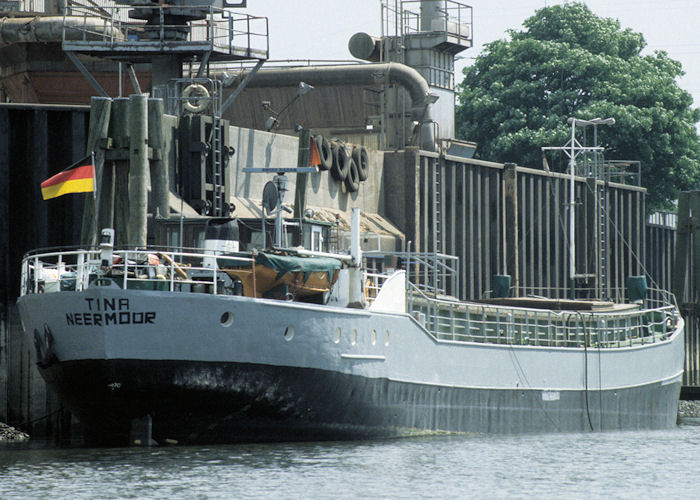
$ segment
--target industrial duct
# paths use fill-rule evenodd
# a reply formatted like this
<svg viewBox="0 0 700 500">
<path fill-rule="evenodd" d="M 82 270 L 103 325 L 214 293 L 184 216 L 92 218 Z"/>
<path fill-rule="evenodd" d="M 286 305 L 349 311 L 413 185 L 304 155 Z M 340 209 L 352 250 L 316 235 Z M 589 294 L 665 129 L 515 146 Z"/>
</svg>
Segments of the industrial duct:
<svg viewBox="0 0 700 500">
<path fill-rule="evenodd" d="M 66 40 L 97 40 L 101 39 L 116 40 L 124 39 L 122 34 L 104 18 L 95 17 L 35 16 L 37 17 L 0 18 L 0 46 L 18 43 L 39 42 L 60 42 L 63 38 L 63 29 L 66 25 Z"/>
<path fill-rule="evenodd" d="M 314 86 L 357 84 L 355 85 L 396 84 L 401 85 L 409 94 L 412 102 L 411 107 L 411 118 L 420 124 L 419 145 L 423 150 L 434 151 L 436 141 L 431 110 L 431 105 L 435 97 L 430 94 L 430 89 L 425 79 L 414 68 L 398 63 L 386 63 L 309 67 L 259 70 L 254 76 L 247 86 L 254 87 L 295 86 L 302 81 Z M 238 83 L 244 79 L 248 72 L 242 72 L 232 83 Z"/>
</svg>

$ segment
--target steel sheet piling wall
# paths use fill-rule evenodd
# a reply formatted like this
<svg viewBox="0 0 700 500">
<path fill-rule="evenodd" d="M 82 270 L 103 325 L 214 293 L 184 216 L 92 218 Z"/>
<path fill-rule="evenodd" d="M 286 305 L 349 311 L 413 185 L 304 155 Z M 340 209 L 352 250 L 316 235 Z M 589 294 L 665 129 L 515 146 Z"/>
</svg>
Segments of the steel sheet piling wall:
<svg viewBox="0 0 700 500">
<path fill-rule="evenodd" d="M 413 249 L 425 252 L 436 251 L 460 256 L 462 272 L 459 293 L 462 298 L 478 299 L 490 295 L 492 275 L 506 273 L 508 269 L 518 269 L 513 279 L 514 293 L 568 297 L 570 293 L 568 234 L 568 175 L 516 166 L 512 181 L 518 196 L 506 197 L 504 167 L 500 164 L 441 155 L 409 149 L 404 152 L 388 153 L 385 186 L 393 192 L 386 197 L 405 198 L 405 204 L 399 213 L 389 210 L 387 214 L 413 242 Z M 599 189 L 604 186 L 607 192 L 604 214 L 609 217 L 605 250 L 608 263 L 606 284 L 612 289 L 624 289 L 627 276 L 643 274 L 646 249 L 644 190 L 636 187 L 613 184 L 605 186 L 600 182 L 577 178 L 575 189 L 577 203 L 576 216 L 577 249 L 576 258 L 577 274 L 589 275 L 588 286 L 596 286 L 598 242 L 595 236 L 600 220 L 598 208 Z M 417 185 L 396 186 L 395 178 L 415 179 Z M 513 211 L 517 216 L 506 219 L 508 200 L 517 200 Z M 516 241 L 517 251 L 506 249 L 506 241 Z M 518 266 L 509 266 L 507 259 L 517 255 Z M 399 195 L 395 190 L 400 188 L 405 190 Z M 518 227 L 511 227 L 515 219 Z"/>
<path fill-rule="evenodd" d="M 684 396 L 691 398 L 700 398 L 700 392 L 700 242 L 700 225 L 698 221 L 700 214 L 700 191 L 680 192 L 678 203 L 677 229 L 675 237 L 675 254 L 673 266 L 673 291 L 682 313 L 686 321 L 685 370 L 682 384 Z"/>
<path fill-rule="evenodd" d="M 654 279 L 650 284 L 651 287 L 667 290 L 672 290 L 673 266 L 673 259 L 669 257 L 674 255 L 676 240 L 676 231 L 674 226 L 669 226 L 653 223 L 655 222 L 648 222 L 645 226 L 645 233 L 644 237 L 646 242 L 644 248 L 646 252 L 645 265 L 648 275 Z"/>
<path fill-rule="evenodd" d="M 0 105 L 0 421 L 20 426 L 36 438 L 58 437 L 60 429 L 68 429 L 70 413 L 62 411 L 54 394 L 48 391 L 35 366 L 33 345 L 23 333 L 14 301 L 19 294 L 20 264 L 22 255 L 32 248 L 75 244 L 79 237 L 84 195 L 75 195 L 42 201 L 39 184 L 50 176 L 59 172 L 84 156 L 87 134 L 87 107 L 13 105 Z"/>
<path fill-rule="evenodd" d="M 10 387 L 8 383 L 9 374 L 8 365 L 9 360 L 7 347 L 9 339 L 8 318 L 8 311 L 12 296 L 8 280 L 10 276 L 10 234 L 9 230 L 10 192 L 10 185 L 9 180 L 10 168 L 9 155 L 1 153 L 9 151 L 10 120 L 8 113 L 0 109 L 0 420 L 7 412 L 7 404 Z"/>
</svg>

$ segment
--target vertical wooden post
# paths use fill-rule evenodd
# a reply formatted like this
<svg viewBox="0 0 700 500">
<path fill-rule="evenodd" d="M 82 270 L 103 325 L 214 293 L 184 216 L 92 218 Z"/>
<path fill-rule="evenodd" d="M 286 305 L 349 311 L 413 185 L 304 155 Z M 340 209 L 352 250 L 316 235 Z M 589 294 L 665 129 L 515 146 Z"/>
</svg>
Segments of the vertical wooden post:
<svg viewBox="0 0 700 500">
<path fill-rule="evenodd" d="M 678 207 L 677 236 L 676 240 L 675 259 L 673 270 L 673 281 L 672 290 L 678 303 L 680 304 L 688 301 L 685 295 L 688 266 L 690 233 L 692 224 L 690 214 L 690 192 L 682 192 L 679 194 Z"/>
<path fill-rule="evenodd" d="M 308 173 L 296 173 L 296 179 L 295 194 L 294 211 L 293 215 L 295 219 L 301 220 L 305 209 L 306 193 L 306 189 Z M 297 167 L 307 167 L 309 162 L 311 134 L 310 130 L 302 129 L 299 134 L 298 158 Z"/>
<path fill-rule="evenodd" d="M 689 202 L 692 218 L 692 223 L 690 226 L 690 230 L 692 238 L 692 262 L 690 267 L 693 269 L 693 274 L 688 298 L 688 302 L 697 302 L 700 289 L 700 265 L 697 264 L 700 262 L 700 191 L 695 191 L 690 194 Z"/>
<path fill-rule="evenodd" d="M 504 190 L 505 212 L 505 240 L 506 274 L 511 275 L 513 286 L 513 296 L 518 296 L 520 283 L 519 278 L 518 223 L 518 217 L 517 168 L 514 163 L 504 163 Z"/>
<path fill-rule="evenodd" d="M 95 154 L 95 175 L 97 182 L 98 196 L 102 200 L 104 151 L 100 146 L 100 139 L 107 139 L 108 133 L 109 120 L 111 109 L 111 99 L 106 97 L 92 97 L 91 102 L 88 138 L 86 148 L 86 154 Z M 88 193 L 85 200 L 82 224 L 81 245 L 94 245 L 97 240 L 97 234 L 95 204 L 92 193 Z M 106 189 L 105 197 L 109 197 L 109 192 L 112 188 L 110 183 Z M 108 176 L 108 182 L 112 178 Z"/>
<path fill-rule="evenodd" d="M 149 182 L 148 146 L 147 137 L 148 127 L 147 94 L 132 94 L 129 101 L 130 156 L 129 161 L 129 186 L 128 191 L 130 207 L 128 222 L 129 245 L 143 247 L 147 245 L 147 214 L 148 204 L 147 189 Z"/>
<path fill-rule="evenodd" d="M 152 207 L 153 213 L 165 218 L 169 217 L 169 177 L 167 165 L 162 159 L 165 154 L 164 147 L 163 124 L 164 103 L 162 99 L 150 98 L 148 101 L 148 143 L 152 148 L 153 157 L 150 163 L 151 193 Z"/>
<path fill-rule="evenodd" d="M 113 151 L 117 159 L 114 161 L 115 169 L 115 211 L 114 215 L 115 245 L 119 247 L 127 245 L 129 240 L 128 231 L 129 204 L 128 187 L 129 164 L 127 160 L 129 156 L 129 98 L 116 98 L 113 102 L 113 108 L 110 126 L 110 135 L 113 140 Z"/>
</svg>

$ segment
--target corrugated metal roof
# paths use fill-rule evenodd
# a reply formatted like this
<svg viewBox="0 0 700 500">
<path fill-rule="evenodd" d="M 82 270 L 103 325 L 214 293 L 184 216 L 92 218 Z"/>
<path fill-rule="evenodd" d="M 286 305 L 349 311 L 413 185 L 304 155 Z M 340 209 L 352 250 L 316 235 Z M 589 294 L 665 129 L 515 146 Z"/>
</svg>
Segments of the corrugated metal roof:
<svg viewBox="0 0 700 500">
<path fill-rule="evenodd" d="M 376 213 L 361 212 L 361 233 L 372 233 L 391 236 L 399 238 L 403 238 L 404 234 L 397 228 L 386 218 Z M 350 227 L 351 213 L 339 210 L 335 210 L 319 207 L 307 206 L 315 212 L 310 219 L 331 223 L 338 222 L 340 231 L 350 231 Z M 262 216 L 261 209 L 261 200 L 257 200 L 240 197 L 232 197 L 231 200 L 235 205 L 235 209 L 234 216 L 241 218 L 259 218 Z M 284 217 L 288 220 L 292 217 Z"/>
</svg>

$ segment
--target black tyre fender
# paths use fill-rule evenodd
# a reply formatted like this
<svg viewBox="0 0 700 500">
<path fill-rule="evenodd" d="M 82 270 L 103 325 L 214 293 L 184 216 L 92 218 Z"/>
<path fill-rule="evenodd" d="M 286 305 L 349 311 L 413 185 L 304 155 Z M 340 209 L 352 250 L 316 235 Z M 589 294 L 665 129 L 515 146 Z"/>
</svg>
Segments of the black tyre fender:
<svg viewBox="0 0 700 500">
<path fill-rule="evenodd" d="M 345 146 L 341 144 L 333 142 L 331 145 L 331 149 L 333 153 L 333 164 L 330 170 L 332 177 L 340 182 L 344 181 L 348 174 L 348 155 Z"/>
<path fill-rule="evenodd" d="M 320 135 L 316 135 L 314 139 L 315 139 L 319 153 L 321 163 L 318 167 L 322 170 L 328 170 L 332 167 L 333 163 L 333 154 L 330 143 L 324 136 Z"/>
<path fill-rule="evenodd" d="M 352 153 L 352 158 L 356 164 L 359 176 L 359 181 L 363 182 L 363 181 L 367 180 L 369 173 L 369 156 L 367 151 L 364 146 L 354 146 Z"/>
<path fill-rule="evenodd" d="M 359 174 L 359 170 L 354 160 L 351 157 L 348 161 L 348 171 L 347 176 L 344 181 L 346 187 L 349 192 L 354 192 L 358 191 L 360 184 Z"/>
</svg>

